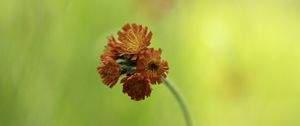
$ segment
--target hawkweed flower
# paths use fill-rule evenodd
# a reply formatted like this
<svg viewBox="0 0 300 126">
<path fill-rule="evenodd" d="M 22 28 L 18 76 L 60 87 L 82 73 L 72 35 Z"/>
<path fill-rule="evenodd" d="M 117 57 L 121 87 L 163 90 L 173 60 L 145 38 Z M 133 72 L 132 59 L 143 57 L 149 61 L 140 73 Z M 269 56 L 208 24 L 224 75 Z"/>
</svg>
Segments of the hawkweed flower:
<svg viewBox="0 0 300 126">
<path fill-rule="evenodd" d="M 119 78 L 121 71 L 121 66 L 117 63 L 116 62 L 114 59 L 108 56 L 106 56 L 101 59 L 103 64 L 104 65 L 97 68 L 98 72 L 101 76 L 103 79 L 104 84 L 107 85 L 112 88 L 117 82 Z"/>
<path fill-rule="evenodd" d="M 97 68 L 98 72 L 103 80 L 104 84 L 112 88 L 117 82 L 119 78 L 125 76 L 121 81 L 123 88 L 123 92 L 127 94 L 134 100 L 138 101 L 150 96 L 151 92 L 151 84 L 161 83 L 161 77 L 166 77 L 168 70 L 168 65 L 166 61 L 161 61 L 161 57 L 162 49 L 156 50 L 152 48 L 148 48 L 152 37 L 152 32 L 147 30 L 149 28 L 135 24 L 127 24 L 123 26 L 122 31 L 118 31 L 118 41 L 112 36 L 107 37 L 108 43 L 105 47 L 103 54 L 100 57 L 102 64 L 101 66 Z"/>
<path fill-rule="evenodd" d="M 114 59 L 116 59 L 119 53 L 118 52 L 119 48 L 120 49 L 118 44 L 113 36 L 108 36 L 107 39 L 108 39 L 108 43 L 105 47 L 104 53 L 102 54 L 100 58 L 101 58 L 101 61 L 105 60 L 104 57 L 108 56 Z"/>
<path fill-rule="evenodd" d="M 139 73 L 136 73 L 131 76 L 128 76 L 121 80 L 121 81 L 123 84 L 123 92 L 128 94 L 131 98 L 131 99 L 136 100 L 138 101 L 144 99 L 147 95 L 147 97 L 150 96 L 151 92 L 151 88 L 149 83 L 149 79 L 146 78 Z"/>
<path fill-rule="evenodd" d="M 161 55 L 162 51 L 161 49 L 157 50 L 155 50 L 152 48 L 147 48 L 141 52 L 139 59 L 137 63 L 137 72 L 141 73 L 144 76 L 149 79 L 152 84 L 160 84 L 161 82 L 161 77 L 162 77 L 166 78 L 166 75 L 168 71 L 168 64 L 166 61 L 162 60 L 161 59 Z"/>
<path fill-rule="evenodd" d="M 151 95 L 151 85 L 159 84 L 163 81 L 170 90 L 175 97 L 181 108 L 185 117 L 187 126 L 191 126 L 192 122 L 186 105 L 182 97 L 179 92 L 171 82 L 166 79 L 167 75 L 169 69 L 167 61 L 161 59 L 162 49 L 155 50 L 154 48 L 148 48 L 152 37 L 152 31 L 148 32 L 148 28 L 134 23 L 135 24 L 127 24 L 123 26 L 122 31 L 118 31 L 118 41 L 112 36 L 107 37 L 108 43 L 105 47 L 103 54 L 100 55 L 101 66 L 97 67 L 98 72 L 103 80 L 103 83 L 111 88 L 117 83 L 120 77 L 122 77 L 121 82 L 123 89 L 122 91 L 130 96 L 132 100 L 138 101 L 142 100 Z"/>
<path fill-rule="evenodd" d="M 148 28 L 141 25 L 138 25 L 134 23 L 135 24 L 129 25 L 131 24 L 127 24 L 121 29 L 124 31 L 119 31 L 118 34 L 118 39 L 120 42 L 119 44 L 120 48 L 119 53 L 122 55 L 132 55 L 131 59 L 136 60 L 140 51 L 146 48 L 150 45 L 150 41 L 152 37 L 152 32 L 148 32 Z"/>
</svg>

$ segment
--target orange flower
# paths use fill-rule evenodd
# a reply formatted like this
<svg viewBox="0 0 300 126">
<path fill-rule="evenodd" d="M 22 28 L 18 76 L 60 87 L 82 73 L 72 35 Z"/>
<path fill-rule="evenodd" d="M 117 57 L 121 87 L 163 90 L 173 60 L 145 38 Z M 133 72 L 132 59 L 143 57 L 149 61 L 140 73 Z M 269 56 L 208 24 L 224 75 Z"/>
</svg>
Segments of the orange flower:
<svg viewBox="0 0 300 126">
<path fill-rule="evenodd" d="M 121 73 L 121 68 L 119 64 L 112 58 L 108 56 L 106 56 L 102 58 L 103 66 L 97 68 L 98 72 L 101 76 L 105 85 L 107 85 L 112 88 L 117 82 Z"/>
<path fill-rule="evenodd" d="M 116 59 L 119 54 L 118 55 L 118 50 L 120 49 L 118 44 L 113 36 L 108 36 L 107 39 L 108 39 L 108 43 L 106 47 L 105 45 L 105 49 L 104 52 L 101 56 L 101 60 L 103 60 L 106 56 L 113 57 L 111 58 Z"/>
<path fill-rule="evenodd" d="M 144 76 L 148 78 L 152 84 L 161 83 L 161 77 L 166 77 L 167 72 L 168 74 L 168 68 L 169 70 L 168 64 L 166 61 L 162 61 L 161 58 L 161 54 L 162 50 L 161 49 L 157 50 L 155 50 L 152 48 L 147 48 L 141 52 L 140 56 L 137 62 L 137 72 L 141 73 Z"/>
<path fill-rule="evenodd" d="M 144 99 L 145 97 L 149 97 L 151 93 L 151 89 L 150 86 L 149 81 L 148 79 L 143 77 L 141 74 L 138 73 L 131 76 L 128 76 L 121 80 L 123 81 L 120 82 L 124 83 L 123 86 L 123 92 L 128 94 L 131 98 L 132 99 L 138 101 Z"/>
<path fill-rule="evenodd" d="M 118 39 L 120 42 L 120 47 L 121 49 L 119 50 L 121 54 L 130 54 L 134 56 L 132 58 L 135 60 L 137 58 L 136 54 L 137 54 L 143 49 L 147 48 L 147 46 L 149 46 L 152 35 L 152 31 L 148 33 L 148 28 L 146 27 L 142 27 L 142 25 L 138 25 L 134 23 L 134 24 L 131 25 L 127 24 L 121 28 L 124 30 L 118 32 Z"/>
<path fill-rule="evenodd" d="M 152 32 L 148 32 L 148 28 L 134 23 L 135 24 L 126 24 L 118 34 L 118 41 L 112 36 L 107 37 L 108 43 L 105 47 L 104 53 L 99 57 L 103 65 L 97 68 L 98 72 L 103 80 L 103 83 L 111 88 L 117 83 L 120 76 L 122 75 L 126 76 L 121 81 L 123 84 L 123 92 L 128 94 L 132 99 L 138 101 L 150 96 L 151 90 L 150 83 L 154 84 L 161 83 L 161 77 L 166 77 L 168 70 L 168 65 L 166 61 L 161 61 L 161 49 L 155 50 L 152 48 L 146 48 L 150 45 L 150 41 L 152 36 Z"/>
</svg>

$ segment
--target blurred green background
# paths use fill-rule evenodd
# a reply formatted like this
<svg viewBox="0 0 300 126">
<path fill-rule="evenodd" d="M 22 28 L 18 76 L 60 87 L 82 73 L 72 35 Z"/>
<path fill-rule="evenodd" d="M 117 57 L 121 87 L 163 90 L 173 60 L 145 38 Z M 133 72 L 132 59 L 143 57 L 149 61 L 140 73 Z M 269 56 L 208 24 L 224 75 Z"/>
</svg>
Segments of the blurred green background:
<svg viewBox="0 0 300 126">
<path fill-rule="evenodd" d="M 170 68 L 168 78 L 176 83 L 186 98 L 191 111 L 195 126 L 300 126 L 300 119 L 300 4 L 300 0 L 0 0 L 0 126 L 146 126 L 183 126 L 184 122 L 180 109 L 174 98 L 164 85 L 154 85 L 151 97 L 139 102 L 133 101 L 127 96 L 121 92 L 122 88 L 120 84 L 111 89 L 103 85 L 96 69 L 99 64 L 99 56 L 107 42 L 106 36 L 113 35 L 125 24 L 134 22 L 148 26 L 154 34 L 151 47 L 163 49 L 163 58 L 168 60 Z"/>
</svg>

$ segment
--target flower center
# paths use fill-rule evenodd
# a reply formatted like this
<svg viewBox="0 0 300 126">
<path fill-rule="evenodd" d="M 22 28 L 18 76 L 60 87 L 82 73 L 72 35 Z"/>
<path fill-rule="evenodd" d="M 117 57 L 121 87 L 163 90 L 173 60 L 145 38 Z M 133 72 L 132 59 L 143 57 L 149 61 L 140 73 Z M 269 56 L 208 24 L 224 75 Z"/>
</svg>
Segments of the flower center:
<svg viewBox="0 0 300 126">
<path fill-rule="evenodd" d="M 152 63 L 151 61 L 148 65 L 148 69 L 152 71 L 157 71 L 159 67 L 156 63 L 152 61 Z"/>
</svg>

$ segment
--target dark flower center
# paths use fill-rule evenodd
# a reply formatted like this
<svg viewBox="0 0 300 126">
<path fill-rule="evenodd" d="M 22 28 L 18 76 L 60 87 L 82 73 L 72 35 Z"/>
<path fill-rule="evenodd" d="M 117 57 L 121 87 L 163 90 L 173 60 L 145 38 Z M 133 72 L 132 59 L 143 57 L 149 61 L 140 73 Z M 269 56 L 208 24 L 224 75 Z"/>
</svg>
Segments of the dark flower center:
<svg viewBox="0 0 300 126">
<path fill-rule="evenodd" d="M 158 70 L 159 66 L 155 63 L 154 62 L 150 62 L 148 65 L 148 69 L 152 71 L 154 71 Z"/>
<path fill-rule="evenodd" d="M 130 76 L 134 74 L 136 70 L 136 60 L 129 60 L 131 59 L 127 56 L 118 56 L 117 58 L 117 62 L 120 66 L 121 64 L 121 75 L 124 74 L 126 74 L 126 76 Z"/>
</svg>

